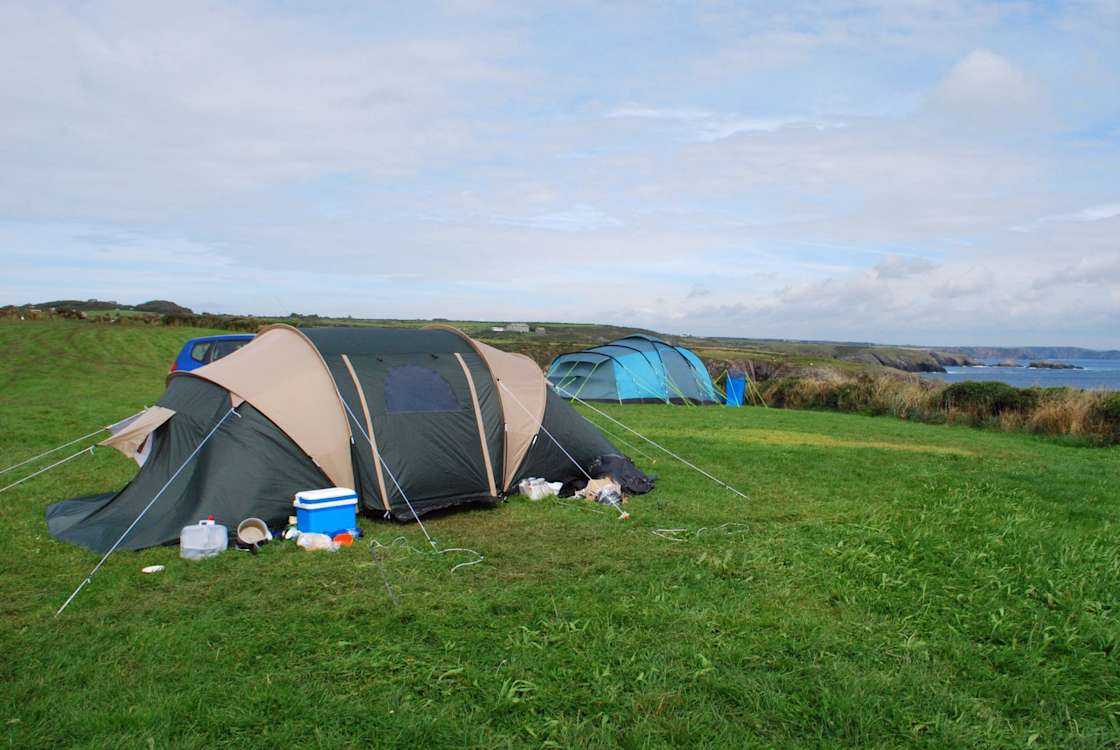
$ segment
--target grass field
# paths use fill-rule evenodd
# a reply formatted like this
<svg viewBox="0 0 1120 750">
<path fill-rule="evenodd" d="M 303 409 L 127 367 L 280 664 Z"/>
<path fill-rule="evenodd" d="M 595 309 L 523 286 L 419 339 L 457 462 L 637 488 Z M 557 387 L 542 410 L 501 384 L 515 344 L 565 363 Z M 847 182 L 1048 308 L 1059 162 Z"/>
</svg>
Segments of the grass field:
<svg viewBox="0 0 1120 750">
<path fill-rule="evenodd" d="M 829 413 L 649 405 L 607 408 L 619 418 L 745 490 L 747 502 L 670 460 L 630 454 L 661 479 L 655 492 L 630 502 L 628 523 L 585 503 L 512 499 L 495 510 L 458 512 L 431 519 L 428 527 L 442 546 L 475 548 L 484 563 L 450 572 L 466 556 L 426 554 L 417 528 L 366 520 L 367 534 L 386 543 L 405 538 L 381 557 L 400 604 L 391 602 L 365 542 L 330 556 L 273 543 L 257 557 L 232 552 L 204 562 L 179 561 L 174 547 L 116 554 L 61 618 L 52 614 L 97 560 L 97 555 L 50 539 L 42 515 L 48 502 L 116 488 L 132 477 L 134 465 L 105 448 L 0 495 L 0 643 L 0 735 L 13 747 L 423 746 L 490 747 L 1120 747 L 1120 449 L 1077 448 L 1023 435 Z M 172 354 L 198 329 L 96 326 L 74 322 L 0 322 L 0 468 L 128 414 L 158 398 Z M 166 573 L 146 577 L 140 567 L 165 563 Z M 652 532 L 674 528 L 674 542 Z"/>
</svg>

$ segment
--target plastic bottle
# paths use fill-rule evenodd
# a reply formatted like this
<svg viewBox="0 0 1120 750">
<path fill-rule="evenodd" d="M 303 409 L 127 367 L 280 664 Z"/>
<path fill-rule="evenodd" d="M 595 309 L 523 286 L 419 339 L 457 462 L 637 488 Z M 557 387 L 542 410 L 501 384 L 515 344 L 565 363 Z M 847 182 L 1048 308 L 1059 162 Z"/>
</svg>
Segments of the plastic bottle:
<svg viewBox="0 0 1120 750">
<path fill-rule="evenodd" d="M 211 515 L 207 520 L 200 521 L 196 524 L 183 527 L 180 537 L 180 557 L 184 559 L 191 559 L 195 560 L 215 556 L 226 550 L 228 546 L 228 530 L 226 526 L 216 523 Z"/>
</svg>

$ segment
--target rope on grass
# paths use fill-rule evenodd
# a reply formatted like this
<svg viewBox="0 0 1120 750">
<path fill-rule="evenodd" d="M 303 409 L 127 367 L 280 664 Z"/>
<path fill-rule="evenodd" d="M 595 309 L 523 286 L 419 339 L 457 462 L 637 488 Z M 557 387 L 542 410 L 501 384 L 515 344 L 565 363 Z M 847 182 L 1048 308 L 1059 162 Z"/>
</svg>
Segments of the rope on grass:
<svg viewBox="0 0 1120 750">
<path fill-rule="evenodd" d="M 716 527 L 701 527 L 692 532 L 687 528 L 659 528 L 651 531 L 652 535 L 672 542 L 681 543 L 697 539 L 705 532 L 723 531 L 728 535 L 745 533 L 749 528 L 749 524 L 737 522 L 728 522 Z"/>
<path fill-rule="evenodd" d="M 90 446 L 61 460 L 39 470 L 0 489 L 1 493 L 35 477 L 40 475 L 77 457 L 87 453 L 92 455 L 95 446 Z"/>
<path fill-rule="evenodd" d="M 476 559 L 456 564 L 449 571 L 453 573 L 459 569 L 479 564 L 485 560 L 484 556 L 474 550 L 465 548 L 453 548 L 437 549 L 433 552 L 429 552 L 411 545 L 405 537 L 397 536 L 387 544 L 383 543 L 376 539 L 371 539 L 370 548 L 375 561 L 381 564 L 375 552 L 383 549 L 402 548 L 421 555 L 430 554 L 442 555 L 463 552 L 475 555 Z"/>
<path fill-rule="evenodd" d="M 399 606 L 400 603 L 390 583 L 383 563 L 378 553 L 378 547 L 371 543 L 370 547 L 370 551 L 373 561 L 378 568 L 386 590 L 390 599 L 395 606 Z"/>
</svg>

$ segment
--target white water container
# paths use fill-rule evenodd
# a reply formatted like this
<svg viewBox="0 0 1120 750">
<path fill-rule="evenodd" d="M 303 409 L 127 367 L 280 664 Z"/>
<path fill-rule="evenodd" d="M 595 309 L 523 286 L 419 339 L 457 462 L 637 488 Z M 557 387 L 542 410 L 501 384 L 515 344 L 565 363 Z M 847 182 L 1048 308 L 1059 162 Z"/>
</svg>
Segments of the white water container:
<svg viewBox="0 0 1120 750">
<path fill-rule="evenodd" d="M 194 525 L 183 527 L 180 537 L 180 557 L 186 559 L 200 559 L 215 556 L 226 550 L 228 546 L 228 530 L 226 526 L 217 523 L 211 517 Z"/>
</svg>

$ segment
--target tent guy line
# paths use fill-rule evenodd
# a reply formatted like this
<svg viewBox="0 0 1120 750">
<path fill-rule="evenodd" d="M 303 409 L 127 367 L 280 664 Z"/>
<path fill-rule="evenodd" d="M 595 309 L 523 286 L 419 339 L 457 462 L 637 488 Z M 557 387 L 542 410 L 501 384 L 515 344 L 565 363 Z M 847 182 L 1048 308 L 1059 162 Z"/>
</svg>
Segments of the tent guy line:
<svg viewBox="0 0 1120 750">
<path fill-rule="evenodd" d="M 564 390 L 554 386 L 558 390 L 562 390 L 564 395 L 587 407 L 654 446 L 684 464 L 745 499 L 750 500 L 749 496 L 673 452 L 614 418 L 594 406 Z"/>
<path fill-rule="evenodd" d="M 572 462 L 587 479 L 590 482 L 594 481 L 588 472 L 580 465 L 543 424 L 543 421 L 538 421 L 539 429 L 545 433 L 553 442 Z M 499 378 L 496 381 L 500 387 L 506 390 L 517 404 L 531 416 L 533 415 L 528 409 Z M 625 519 L 629 517 L 626 512 L 622 510 L 618 503 L 610 503 L 618 512 L 621 518 Z"/>
<path fill-rule="evenodd" d="M 18 485 L 65 463 L 86 453 L 92 455 L 95 446 L 91 445 L 67 457 L 16 481 L 0 489 L 1 493 Z"/>
<path fill-rule="evenodd" d="M 397 490 L 405 501 L 431 547 L 436 553 L 441 555 L 456 552 L 466 552 L 477 556 L 476 560 L 457 564 L 450 569 L 452 573 L 461 568 L 481 563 L 485 558 L 482 554 L 473 549 L 463 548 L 450 548 L 440 549 L 429 533 L 389 466 L 378 451 L 377 457 L 392 481 Z M 362 435 L 372 447 L 372 441 L 344 398 L 338 393 L 339 400 Z M 388 588 L 388 580 L 385 584 Z"/>
<path fill-rule="evenodd" d="M 589 481 L 594 481 L 590 475 L 571 455 L 547 429 L 543 426 L 543 422 L 538 421 L 538 426 Z M 508 392 L 517 404 L 531 417 L 535 419 L 535 416 L 528 409 L 499 378 L 497 382 L 501 388 Z"/>
<path fill-rule="evenodd" d="M 108 427 L 102 427 L 81 437 L 75 439 L 20 462 L 12 465 L 0 470 L 0 475 L 7 472 L 33 462 L 41 458 L 94 436 L 108 429 Z"/>
<path fill-rule="evenodd" d="M 420 527 L 429 544 L 438 551 L 438 548 L 414 508 L 411 502 L 401 487 L 392 471 L 378 451 L 376 457 L 389 476 L 397 490 L 405 501 L 410 511 Z M 372 449 L 373 442 L 362 426 L 344 398 L 338 393 L 339 399 L 351 419 Z"/>
<path fill-rule="evenodd" d="M 388 596 L 395 606 L 399 606 L 400 603 L 391 585 L 386 572 L 384 564 L 379 554 L 379 549 L 385 546 L 379 544 L 376 540 L 372 540 L 369 548 L 373 562 L 378 569 Z"/>
<path fill-rule="evenodd" d="M 57 618 L 69 605 L 86 585 L 91 583 L 93 577 L 117 548 L 163 493 L 175 480 L 202 448 L 226 421 L 232 413 L 236 415 L 236 407 L 231 407 L 196 447 L 127 528 L 91 571 L 66 600 L 55 614 Z"/>
<path fill-rule="evenodd" d="M 0 469 L 0 474 L 6 474 L 13 469 L 17 469 L 30 463 L 36 461 L 64 448 L 69 448 L 74 444 L 93 437 L 93 435 L 98 434 L 106 430 L 113 431 L 114 426 L 125 423 L 148 410 L 143 408 L 135 414 L 128 415 L 122 420 L 116 421 L 109 425 L 84 435 L 80 438 L 76 438 L 52 449 L 43 451 L 36 456 L 23 460 L 18 463 L 14 463 L 6 469 Z"/>
<path fill-rule="evenodd" d="M 106 431 L 112 432 L 115 426 L 125 424 L 146 411 L 145 409 L 130 416 L 58 446 L 6 468 L 0 471 L 1 474 L 36 461 L 46 456 Z M 66 463 L 73 459 L 86 453 L 92 455 L 96 445 L 91 445 L 61 460 L 60 460 L 0 489 L 1 493 L 50 470 Z"/>
<path fill-rule="evenodd" d="M 585 416 L 583 417 L 587 421 L 606 435 L 638 453 L 652 463 L 656 463 L 657 459 L 639 447 L 621 437 L 617 434 L 595 423 Z"/>
</svg>

